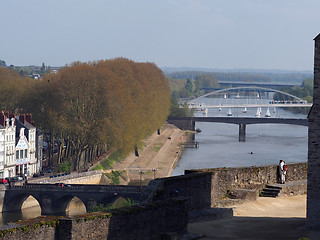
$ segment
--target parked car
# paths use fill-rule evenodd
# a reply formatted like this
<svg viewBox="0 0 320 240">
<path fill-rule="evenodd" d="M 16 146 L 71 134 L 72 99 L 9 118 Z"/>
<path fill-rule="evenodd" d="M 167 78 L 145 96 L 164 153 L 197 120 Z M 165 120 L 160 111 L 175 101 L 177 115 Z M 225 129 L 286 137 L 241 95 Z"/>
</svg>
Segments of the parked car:
<svg viewBox="0 0 320 240">
<path fill-rule="evenodd" d="M 56 183 L 55 185 L 59 187 L 65 187 L 67 185 L 63 183 Z"/>
<path fill-rule="evenodd" d="M 0 184 L 8 183 L 8 180 L 4 178 L 0 178 Z"/>
<path fill-rule="evenodd" d="M 34 172 L 33 177 L 39 177 L 39 174 L 35 173 Z"/>
<path fill-rule="evenodd" d="M 9 180 L 10 179 L 11 182 L 15 182 L 19 181 L 18 177 L 12 177 L 11 178 L 7 178 L 6 179 L 8 182 Z"/>
<path fill-rule="evenodd" d="M 24 179 L 22 178 L 24 177 L 20 176 L 15 177 L 19 180 L 17 181 L 22 181 Z"/>
</svg>

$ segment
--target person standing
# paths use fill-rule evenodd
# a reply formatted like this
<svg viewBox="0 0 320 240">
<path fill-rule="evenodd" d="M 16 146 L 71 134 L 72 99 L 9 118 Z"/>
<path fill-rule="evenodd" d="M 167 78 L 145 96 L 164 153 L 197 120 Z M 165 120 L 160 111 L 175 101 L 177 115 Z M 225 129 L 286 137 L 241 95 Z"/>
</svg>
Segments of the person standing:
<svg viewBox="0 0 320 240">
<path fill-rule="evenodd" d="M 285 184 L 285 177 L 287 169 L 287 167 L 284 160 L 280 160 L 279 166 L 280 176 L 280 182 L 281 184 Z"/>
</svg>

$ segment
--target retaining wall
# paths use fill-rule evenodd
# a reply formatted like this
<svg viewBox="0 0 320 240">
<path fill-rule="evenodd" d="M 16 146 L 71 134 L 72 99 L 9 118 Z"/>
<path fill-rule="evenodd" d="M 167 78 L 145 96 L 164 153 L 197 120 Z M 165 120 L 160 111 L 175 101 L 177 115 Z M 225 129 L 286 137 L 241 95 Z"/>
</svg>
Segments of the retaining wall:
<svg viewBox="0 0 320 240">
<path fill-rule="evenodd" d="M 259 167 L 255 166 L 251 167 L 233 168 L 201 169 L 203 170 L 187 170 L 186 174 L 198 172 L 212 173 L 211 192 L 211 206 L 219 206 L 218 202 L 226 197 L 227 191 L 233 189 L 250 189 L 259 190 L 263 189 L 266 184 L 277 183 L 277 165 L 271 165 L 269 166 L 261 166 Z M 286 178 L 287 182 L 307 179 L 307 163 L 293 163 L 291 164 L 287 164 L 288 168 Z"/>
</svg>

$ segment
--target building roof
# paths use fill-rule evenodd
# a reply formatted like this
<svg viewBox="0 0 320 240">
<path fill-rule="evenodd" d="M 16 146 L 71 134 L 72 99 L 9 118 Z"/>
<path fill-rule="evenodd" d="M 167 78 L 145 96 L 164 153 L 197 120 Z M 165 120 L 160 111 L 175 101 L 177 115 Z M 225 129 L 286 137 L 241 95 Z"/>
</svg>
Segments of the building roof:
<svg viewBox="0 0 320 240">
<path fill-rule="evenodd" d="M 29 130 L 36 129 L 36 127 L 35 127 L 30 123 L 27 121 L 26 120 L 24 125 L 19 119 L 19 117 L 16 117 L 16 123 L 17 127 L 24 127 Z"/>
<path fill-rule="evenodd" d="M 320 32 L 319 34 L 312 40 L 316 40 L 320 39 Z"/>
</svg>

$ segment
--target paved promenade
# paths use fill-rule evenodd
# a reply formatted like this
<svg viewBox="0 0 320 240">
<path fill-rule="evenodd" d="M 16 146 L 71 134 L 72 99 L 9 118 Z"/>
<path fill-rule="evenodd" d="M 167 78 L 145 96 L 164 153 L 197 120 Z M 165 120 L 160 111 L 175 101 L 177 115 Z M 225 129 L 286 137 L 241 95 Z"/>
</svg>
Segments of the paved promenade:
<svg viewBox="0 0 320 240">
<path fill-rule="evenodd" d="M 261 239 L 270 239 L 275 240 L 277 239 L 288 240 L 292 239 L 297 240 L 302 237 L 307 237 L 310 239 L 320 239 L 320 232 L 311 231 L 307 231 L 304 226 L 306 221 L 306 195 L 298 195 L 296 196 L 283 196 L 276 198 L 265 198 L 261 197 L 256 201 L 247 202 L 243 204 L 234 206 L 234 217 L 218 220 L 194 223 L 189 224 L 188 227 L 189 232 L 201 234 L 205 235 L 204 240 L 207 239 L 228 240 L 235 239 L 239 240 L 250 239 L 256 240 Z"/>
<path fill-rule="evenodd" d="M 174 165 L 176 164 L 180 157 L 182 153 L 182 149 L 181 145 L 186 142 L 187 138 L 185 131 L 182 131 L 173 125 L 167 123 L 164 128 L 161 130 L 161 134 L 159 136 L 156 132 L 146 140 L 144 144 L 145 148 L 139 152 L 138 158 L 133 152 L 126 158 L 122 161 L 113 167 L 114 170 L 127 170 L 130 180 L 139 180 L 140 176 L 139 172 L 143 170 L 142 179 L 149 179 L 164 177 L 169 177 L 174 169 Z M 151 170 L 156 169 L 155 173 Z"/>
</svg>

